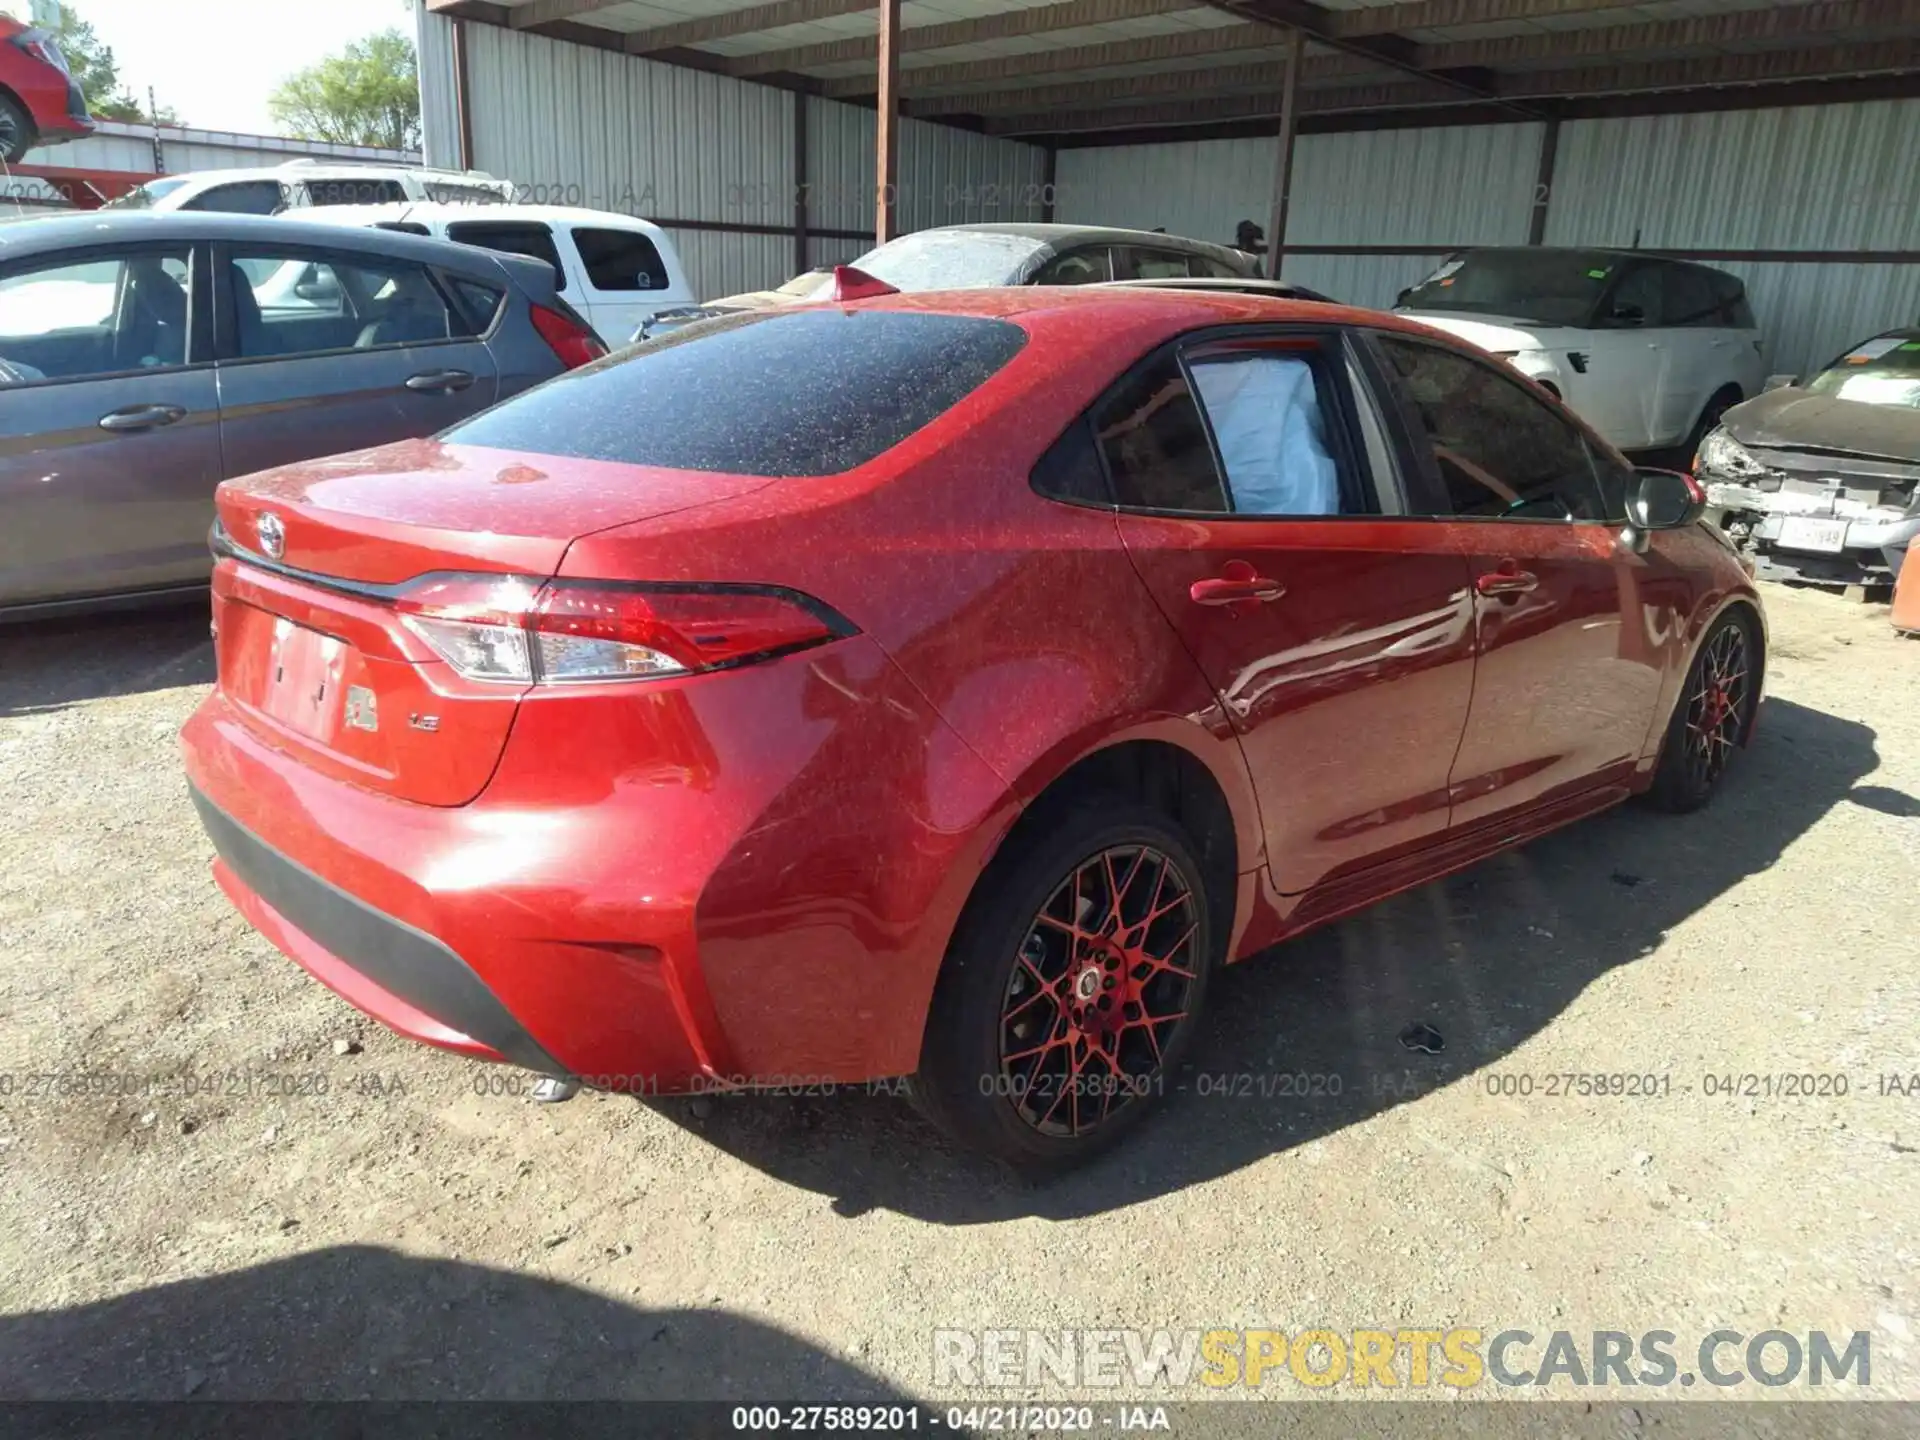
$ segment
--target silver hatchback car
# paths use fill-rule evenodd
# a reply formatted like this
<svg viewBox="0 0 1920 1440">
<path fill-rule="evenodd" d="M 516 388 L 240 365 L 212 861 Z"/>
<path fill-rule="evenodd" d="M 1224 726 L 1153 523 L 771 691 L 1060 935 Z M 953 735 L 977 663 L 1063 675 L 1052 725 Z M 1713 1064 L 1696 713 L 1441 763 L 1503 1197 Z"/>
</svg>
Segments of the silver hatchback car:
<svg viewBox="0 0 1920 1440">
<path fill-rule="evenodd" d="M 542 262 L 400 233 L 216 213 L 137 214 L 43 217 L 0 226 L 0 617 L 15 618 L 150 598 L 205 586 L 214 488 L 224 477 L 433 433 L 496 402 L 606 352 L 584 321 L 556 294 L 553 270 Z"/>
</svg>

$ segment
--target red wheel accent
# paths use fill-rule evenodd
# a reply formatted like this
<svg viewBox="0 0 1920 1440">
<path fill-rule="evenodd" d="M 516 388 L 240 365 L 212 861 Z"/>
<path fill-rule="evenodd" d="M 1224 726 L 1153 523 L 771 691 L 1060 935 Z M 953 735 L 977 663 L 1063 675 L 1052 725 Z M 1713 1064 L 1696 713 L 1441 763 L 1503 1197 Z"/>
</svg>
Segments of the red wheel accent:
<svg viewBox="0 0 1920 1440">
<path fill-rule="evenodd" d="M 1196 977 L 1193 947 L 1200 926 L 1194 883 L 1168 855 L 1147 845 L 1111 847 L 1084 860 L 1055 890 L 1034 918 L 1008 981 L 1000 1018 L 1000 1082 L 1018 1114 L 1044 1135 L 1082 1136 L 1133 1100 L 1153 1093 L 1169 1039 L 1188 1018 L 1188 998 Z"/>
<path fill-rule="evenodd" d="M 1746 633 L 1740 625 L 1730 624 L 1721 629 L 1709 642 L 1701 657 L 1698 673 L 1687 701 L 1685 729 L 1686 760 L 1689 777 L 1702 789 L 1718 780 L 1742 734 L 1748 712 L 1751 684 Z"/>
</svg>

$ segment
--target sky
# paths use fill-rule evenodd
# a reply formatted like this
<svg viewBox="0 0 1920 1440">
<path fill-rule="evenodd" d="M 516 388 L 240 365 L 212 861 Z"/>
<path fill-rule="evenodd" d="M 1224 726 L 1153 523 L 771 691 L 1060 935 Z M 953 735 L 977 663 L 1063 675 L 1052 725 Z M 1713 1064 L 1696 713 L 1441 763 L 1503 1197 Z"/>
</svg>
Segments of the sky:
<svg viewBox="0 0 1920 1440">
<path fill-rule="evenodd" d="M 413 35 L 412 11 L 406 0 L 69 0 L 66 7 L 91 23 L 99 37 L 113 49 L 122 80 L 144 104 L 147 86 L 153 85 L 159 104 L 173 107 L 185 124 L 197 128 L 260 134 L 275 133 L 266 102 L 281 81 L 350 43 L 390 26 Z"/>
</svg>

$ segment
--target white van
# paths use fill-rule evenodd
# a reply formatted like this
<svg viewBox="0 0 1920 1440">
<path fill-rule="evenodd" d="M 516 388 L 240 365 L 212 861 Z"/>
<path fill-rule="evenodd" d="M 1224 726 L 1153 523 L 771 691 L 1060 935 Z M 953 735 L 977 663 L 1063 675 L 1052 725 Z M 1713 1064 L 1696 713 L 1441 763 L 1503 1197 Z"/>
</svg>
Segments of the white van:
<svg viewBox="0 0 1920 1440">
<path fill-rule="evenodd" d="M 434 201 L 459 204 L 505 204 L 513 199 L 514 185 L 479 171 L 455 171 L 302 158 L 271 167 L 220 169 L 162 176 L 143 184 L 104 207 L 117 210 L 206 211 L 268 215 L 294 209 L 416 201 Z"/>
<path fill-rule="evenodd" d="M 658 311 L 690 305 L 696 298 L 671 240 L 659 226 L 645 220 L 612 212 L 536 205 L 426 204 L 336 207 L 300 213 L 303 219 L 398 230 L 546 260 L 558 273 L 560 294 L 586 318 L 609 349 L 622 346 Z"/>
</svg>

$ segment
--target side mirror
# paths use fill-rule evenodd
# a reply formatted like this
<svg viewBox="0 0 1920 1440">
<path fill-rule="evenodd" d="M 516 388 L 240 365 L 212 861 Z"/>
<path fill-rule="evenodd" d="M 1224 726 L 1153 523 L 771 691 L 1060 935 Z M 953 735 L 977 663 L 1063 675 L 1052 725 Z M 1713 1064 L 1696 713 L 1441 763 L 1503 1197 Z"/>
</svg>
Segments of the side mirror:
<svg viewBox="0 0 1920 1440">
<path fill-rule="evenodd" d="M 1623 547 L 1636 554 L 1646 554 L 1654 532 L 1681 528 L 1697 521 L 1705 509 L 1705 496 L 1692 476 L 1677 472 L 1647 467 L 1636 467 L 1634 485 L 1627 498 L 1627 523 L 1619 535 Z"/>
</svg>

